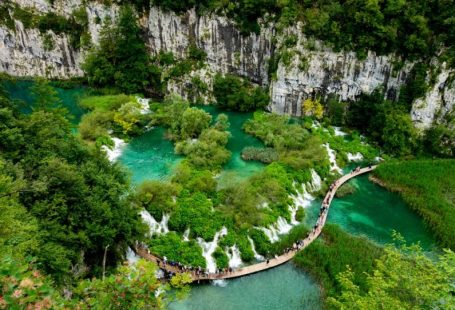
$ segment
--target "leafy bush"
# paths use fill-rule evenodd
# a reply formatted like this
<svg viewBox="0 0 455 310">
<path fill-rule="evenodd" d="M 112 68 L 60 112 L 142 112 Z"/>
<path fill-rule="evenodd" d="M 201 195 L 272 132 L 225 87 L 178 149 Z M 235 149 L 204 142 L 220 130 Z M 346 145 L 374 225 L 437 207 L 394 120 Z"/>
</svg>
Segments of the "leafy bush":
<svg viewBox="0 0 455 310">
<path fill-rule="evenodd" d="M 224 76 L 217 74 L 214 80 L 213 93 L 216 99 L 216 105 L 226 110 L 243 111 L 252 111 L 265 108 L 269 102 L 269 97 L 266 91 L 259 87 L 254 87 L 246 81 L 233 75 L 228 74 Z"/>
<path fill-rule="evenodd" d="M 185 265 L 206 268 L 206 261 L 202 254 L 202 249 L 195 241 L 191 240 L 187 242 L 183 241 L 179 235 L 174 232 L 170 232 L 164 235 L 156 236 L 148 240 L 148 244 L 151 249 L 153 249 L 153 253 L 158 255 L 161 257 L 166 257 L 168 261 L 180 262 Z"/>
<path fill-rule="evenodd" d="M 276 150 L 272 148 L 247 147 L 245 147 L 242 151 L 241 155 L 243 160 L 256 160 L 265 163 L 270 163 L 278 160 L 278 154 Z"/>
</svg>

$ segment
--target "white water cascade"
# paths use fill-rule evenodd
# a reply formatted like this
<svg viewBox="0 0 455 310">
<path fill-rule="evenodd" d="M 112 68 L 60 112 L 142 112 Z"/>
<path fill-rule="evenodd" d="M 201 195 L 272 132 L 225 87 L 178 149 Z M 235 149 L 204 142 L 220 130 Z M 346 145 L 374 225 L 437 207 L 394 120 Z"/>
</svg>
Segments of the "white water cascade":
<svg viewBox="0 0 455 310">
<path fill-rule="evenodd" d="M 342 132 L 340 127 L 333 126 L 335 136 L 345 136 L 348 134 L 344 132 Z"/>
<path fill-rule="evenodd" d="M 336 155 L 334 150 L 330 148 L 330 147 L 329 143 L 327 143 L 323 145 L 326 149 L 329 157 L 329 159 L 331 166 L 331 171 L 334 171 L 340 174 L 342 174 L 342 170 L 341 169 L 337 164 L 336 159 Z"/>
<path fill-rule="evenodd" d="M 353 161 L 361 161 L 363 159 L 363 155 L 359 152 L 355 153 L 357 154 L 347 153 L 347 157 L 348 161 L 352 162 Z"/>
<path fill-rule="evenodd" d="M 148 114 L 150 112 L 150 108 L 149 105 L 150 99 L 140 98 L 142 97 L 136 97 L 136 101 L 141 105 L 141 108 L 140 113 L 143 114 Z"/>
<path fill-rule="evenodd" d="M 112 141 L 114 142 L 114 145 L 111 150 L 111 148 L 105 145 L 102 146 L 102 148 L 106 153 L 107 157 L 110 162 L 114 162 L 121 155 L 124 148 L 127 144 L 124 140 L 115 137 L 111 137 Z"/>
<path fill-rule="evenodd" d="M 259 261 L 264 261 L 265 259 L 264 257 L 256 252 L 255 246 L 253 241 L 249 236 L 247 237 L 250 243 L 252 250 L 254 254 L 255 259 Z"/>
<path fill-rule="evenodd" d="M 202 254 L 203 256 L 206 260 L 207 270 L 211 273 L 215 272 L 216 270 L 216 264 L 215 260 L 212 255 L 215 251 L 218 245 L 219 237 L 227 235 L 227 230 L 224 226 L 220 231 L 215 234 L 213 241 L 209 242 L 207 242 L 201 238 L 200 237 L 197 239 L 198 243 L 202 249 Z"/>
<path fill-rule="evenodd" d="M 188 229 L 190 228 L 186 229 L 183 235 L 183 241 L 188 242 L 189 240 L 190 229 Z"/>
<path fill-rule="evenodd" d="M 273 224 L 268 226 L 268 228 L 262 227 L 258 227 L 258 229 L 262 230 L 272 243 L 273 243 L 279 240 L 279 235 L 285 234 L 289 232 L 292 228 L 292 224 L 291 226 L 284 218 L 280 216 L 277 221 L 277 222 Z"/>
<path fill-rule="evenodd" d="M 140 213 L 143 220 L 149 227 L 150 229 L 150 237 L 154 234 L 165 234 L 169 232 L 168 225 L 168 223 L 170 216 L 169 214 L 163 214 L 161 222 L 157 222 L 154 218 L 148 211 L 144 209 Z"/>
<path fill-rule="evenodd" d="M 126 258 L 129 264 L 130 265 L 134 265 L 140 258 L 129 246 L 127 249 Z"/>
<path fill-rule="evenodd" d="M 240 251 L 237 247 L 236 245 L 233 246 L 225 249 L 226 255 L 227 255 L 229 259 L 229 264 L 228 262 L 229 267 L 236 268 L 242 265 L 243 263 L 241 259 Z"/>
<path fill-rule="evenodd" d="M 306 189 L 310 192 L 315 192 L 320 190 L 322 181 L 321 178 L 314 169 L 310 169 L 311 175 L 311 181 L 307 183 L 306 184 Z"/>
</svg>

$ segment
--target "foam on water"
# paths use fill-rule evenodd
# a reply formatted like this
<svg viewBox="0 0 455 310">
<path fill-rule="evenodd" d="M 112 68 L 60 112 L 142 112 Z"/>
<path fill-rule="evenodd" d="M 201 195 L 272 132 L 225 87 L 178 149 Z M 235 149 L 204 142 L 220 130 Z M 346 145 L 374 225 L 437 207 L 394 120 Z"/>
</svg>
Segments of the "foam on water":
<svg viewBox="0 0 455 310">
<path fill-rule="evenodd" d="M 105 145 L 102 146 L 102 148 L 106 153 L 107 157 L 110 162 L 112 162 L 116 161 L 119 156 L 121 156 L 123 150 L 126 146 L 127 144 L 124 140 L 114 137 L 111 138 L 114 144 L 115 145 L 111 148 Z"/>
<path fill-rule="evenodd" d="M 198 238 L 197 241 L 200 246 L 202 249 L 202 254 L 203 256 L 206 260 L 207 270 L 211 273 L 215 272 L 216 270 L 216 264 L 215 260 L 212 255 L 215 251 L 218 245 L 219 237 L 227 235 L 227 230 L 224 226 L 220 231 L 215 234 L 213 241 L 209 242 L 207 242 L 201 238 Z"/>
<path fill-rule="evenodd" d="M 255 246 L 253 241 L 249 236 L 247 237 L 250 243 L 252 250 L 254 254 L 255 259 L 259 261 L 264 261 L 265 259 L 264 257 L 256 252 Z"/>
<path fill-rule="evenodd" d="M 342 172 L 341 168 L 337 165 L 336 158 L 336 154 L 334 150 L 330 148 L 330 147 L 329 143 L 327 143 L 323 145 L 326 149 L 329 157 L 329 159 L 331 166 L 331 171 L 334 171 L 340 174 L 342 174 Z"/>
<path fill-rule="evenodd" d="M 168 223 L 170 216 L 169 214 L 163 214 L 161 222 L 157 222 L 154 218 L 148 211 L 144 209 L 140 213 L 143 220 L 149 227 L 150 231 L 150 236 L 154 235 L 155 234 L 165 234 L 169 232 L 168 225 Z"/>
<path fill-rule="evenodd" d="M 229 260 L 229 267 L 236 268 L 242 265 L 243 263 L 241 259 L 240 251 L 239 250 L 235 244 L 234 246 L 227 248 L 226 249 L 226 255 L 228 256 Z"/>
</svg>

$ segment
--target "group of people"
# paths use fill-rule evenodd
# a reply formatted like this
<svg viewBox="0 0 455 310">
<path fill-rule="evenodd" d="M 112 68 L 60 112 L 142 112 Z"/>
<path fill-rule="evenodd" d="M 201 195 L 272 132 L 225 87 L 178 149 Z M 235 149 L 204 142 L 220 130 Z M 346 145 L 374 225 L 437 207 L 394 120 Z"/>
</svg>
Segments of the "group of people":
<svg viewBox="0 0 455 310">
<path fill-rule="evenodd" d="M 322 227 L 323 221 L 323 217 L 328 211 L 330 202 L 335 190 L 339 184 L 339 180 L 335 180 L 329 187 L 328 193 L 322 204 L 320 209 L 319 214 L 318 220 L 311 231 L 307 235 L 305 239 L 299 240 L 292 245 L 292 247 L 288 247 L 283 250 L 283 255 L 299 250 L 305 246 L 305 241 L 312 236 L 314 236 Z M 162 257 L 164 258 L 161 260 L 157 258 L 157 262 L 159 267 L 163 268 L 166 272 L 165 273 L 166 276 L 172 276 L 174 272 L 166 271 L 166 264 L 176 268 L 181 272 L 189 272 L 197 277 L 207 277 L 211 274 L 208 270 L 200 267 L 195 267 L 183 265 L 179 262 L 167 261 L 166 257 Z M 214 273 L 219 275 L 233 273 L 235 270 L 231 267 L 226 268 L 218 268 Z M 361 168 L 357 167 L 351 171 L 351 174 L 358 173 Z M 270 263 L 270 259 L 266 259 L 266 264 Z M 147 248 L 147 253 L 150 254 L 150 252 Z M 367 166 L 371 169 L 372 165 Z"/>
</svg>

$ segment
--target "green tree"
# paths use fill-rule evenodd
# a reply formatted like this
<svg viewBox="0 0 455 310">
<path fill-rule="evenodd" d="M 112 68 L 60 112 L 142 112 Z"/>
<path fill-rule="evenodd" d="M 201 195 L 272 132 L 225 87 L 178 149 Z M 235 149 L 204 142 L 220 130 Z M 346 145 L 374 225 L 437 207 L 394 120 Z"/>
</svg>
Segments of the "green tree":
<svg viewBox="0 0 455 310">
<path fill-rule="evenodd" d="M 211 115 L 204 111 L 197 108 L 193 107 L 185 110 L 182 116 L 181 131 L 181 138 L 195 138 L 199 136 L 204 129 L 208 128 L 212 119 Z"/>
<path fill-rule="evenodd" d="M 34 103 L 35 109 L 49 111 L 61 105 L 61 101 L 57 95 L 57 91 L 50 84 L 47 80 L 40 78 L 36 79 L 31 88 L 31 91 L 34 97 Z"/>
<path fill-rule="evenodd" d="M 387 115 L 385 119 L 385 123 L 382 135 L 382 139 L 384 144 L 384 149 L 390 153 L 395 154 L 402 156 L 412 154 L 412 153 L 416 146 L 416 141 L 417 135 L 416 130 L 409 115 L 409 114 L 397 111 L 394 112 Z"/>
<path fill-rule="evenodd" d="M 100 43 L 98 47 L 94 47 L 87 57 L 83 66 L 85 72 L 90 85 L 100 87 L 111 87 L 113 82 L 115 87 L 127 93 L 131 93 L 148 91 L 153 94 L 160 94 L 160 73 L 158 69 L 151 64 L 149 55 L 142 37 L 141 29 L 137 23 L 135 14 L 130 6 L 122 6 L 117 24 L 113 25 L 107 19 L 100 36 Z"/>
<path fill-rule="evenodd" d="M 425 309 L 434 308 L 450 309 L 455 307 L 455 298 L 453 292 L 453 280 L 455 276 L 455 254 L 448 249 L 434 261 L 427 257 L 418 246 L 402 246 L 401 251 L 389 245 L 385 250 L 385 254 L 377 260 L 375 270 L 367 276 L 367 290 L 364 294 L 353 281 L 353 272 L 349 269 L 337 276 L 343 291 L 339 298 L 329 298 L 329 304 L 338 309 L 402 309 L 421 308 Z"/>
</svg>

